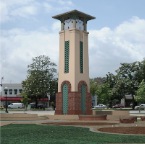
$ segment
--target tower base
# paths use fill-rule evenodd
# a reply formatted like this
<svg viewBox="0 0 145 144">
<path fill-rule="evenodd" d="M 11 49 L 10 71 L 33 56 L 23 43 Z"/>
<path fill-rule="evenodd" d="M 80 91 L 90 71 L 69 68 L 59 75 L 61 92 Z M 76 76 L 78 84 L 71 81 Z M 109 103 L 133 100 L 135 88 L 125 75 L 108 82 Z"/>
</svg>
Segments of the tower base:
<svg viewBox="0 0 145 144">
<path fill-rule="evenodd" d="M 69 92 L 68 95 L 68 105 L 67 114 L 70 115 L 92 115 L 92 101 L 90 93 L 86 93 L 86 99 L 85 106 L 85 110 L 82 110 L 81 107 L 81 93 L 77 92 Z M 59 115 L 63 115 L 64 114 L 63 111 L 63 96 L 62 92 L 58 92 L 56 95 L 56 107 L 55 114 Z"/>
</svg>

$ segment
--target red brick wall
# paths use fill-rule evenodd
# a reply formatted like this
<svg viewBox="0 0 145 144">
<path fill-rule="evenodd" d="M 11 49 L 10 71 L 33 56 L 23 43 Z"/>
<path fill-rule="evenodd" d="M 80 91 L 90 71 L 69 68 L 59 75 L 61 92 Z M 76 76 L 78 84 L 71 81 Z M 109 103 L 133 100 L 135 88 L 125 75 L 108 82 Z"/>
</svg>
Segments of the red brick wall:
<svg viewBox="0 0 145 144">
<path fill-rule="evenodd" d="M 89 90 L 88 89 L 87 85 L 84 81 L 80 81 L 78 85 L 78 92 L 71 92 L 71 85 L 69 81 L 64 81 L 61 85 L 61 90 L 64 84 L 68 84 L 68 90 L 69 88 L 68 93 L 68 114 L 73 115 L 77 115 L 82 114 L 81 109 L 81 86 L 82 84 L 86 85 L 87 91 Z M 63 109 L 62 93 L 63 92 L 60 92 L 56 94 L 56 109 L 55 114 L 63 114 L 62 107 Z M 92 101 L 90 93 L 88 92 L 86 94 L 86 113 L 87 115 L 91 115 L 92 113 L 91 107 L 92 103 Z"/>
<path fill-rule="evenodd" d="M 69 93 L 68 106 L 68 114 L 80 114 L 81 113 L 80 104 L 80 93 L 76 92 L 71 92 Z"/>
<path fill-rule="evenodd" d="M 80 115 L 79 118 L 79 120 L 89 120 L 87 121 L 96 120 L 107 120 L 107 115 L 98 115 L 100 116 L 87 115 L 84 116 Z"/>
<path fill-rule="evenodd" d="M 86 98 L 86 114 L 88 115 L 92 115 L 92 98 L 90 93 L 87 93 Z"/>
<path fill-rule="evenodd" d="M 62 102 L 63 104 L 62 99 L 62 93 L 60 92 L 56 94 L 56 107 L 55 114 L 62 114 Z"/>
</svg>

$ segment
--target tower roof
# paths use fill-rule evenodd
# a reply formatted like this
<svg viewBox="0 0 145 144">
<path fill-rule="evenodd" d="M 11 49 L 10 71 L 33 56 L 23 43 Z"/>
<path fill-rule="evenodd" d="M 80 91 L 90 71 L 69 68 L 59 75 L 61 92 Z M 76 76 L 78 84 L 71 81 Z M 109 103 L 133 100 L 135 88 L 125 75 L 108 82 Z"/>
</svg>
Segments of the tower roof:
<svg viewBox="0 0 145 144">
<path fill-rule="evenodd" d="M 82 19 L 86 19 L 84 20 L 88 21 L 92 19 L 94 19 L 96 18 L 92 16 L 84 13 L 77 10 L 71 10 L 73 11 L 66 12 L 52 17 L 52 18 L 60 20 L 60 21 L 63 20 L 70 18 L 75 18 L 73 17 L 77 18 L 75 17 Z"/>
</svg>

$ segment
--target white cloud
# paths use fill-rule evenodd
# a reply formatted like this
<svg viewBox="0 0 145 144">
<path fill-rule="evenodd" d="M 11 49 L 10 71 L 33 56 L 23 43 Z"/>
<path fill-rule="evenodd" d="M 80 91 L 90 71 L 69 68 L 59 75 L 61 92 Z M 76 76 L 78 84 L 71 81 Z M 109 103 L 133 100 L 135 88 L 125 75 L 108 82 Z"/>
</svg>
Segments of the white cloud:
<svg viewBox="0 0 145 144">
<path fill-rule="evenodd" d="M 60 21 L 55 21 L 57 22 L 54 22 L 52 26 L 52 30 L 57 32 L 60 31 L 61 27 L 60 25 Z"/>
<path fill-rule="evenodd" d="M 37 6 L 37 2 L 34 0 L 22 0 L 24 1 L 16 0 L 9 0 L 11 1 L 7 0 L 3 1 L 1 0 L 0 9 L 0 13 L 1 17 L 0 22 L 7 22 L 8 20 L 12 20 L 14 17 L 19 16 L 25 17 L 29 15 L 36 14 Z"/>
<path fill-rule="evenodd" d="M 103 76 L 109 72 L 114 72 L 120 65 L 120 63 L 127 62 L 131 62 L 139 60 L 140 62 L 145 56 L 145 41 L 144 37 L 145 33 L 145 20 L 135 17 L 132 18 L 132 19 L 122 23 L 114 29 L 110 29 L 109 27 L 105 27 L 101 29 L 97 30 L 87 30 L 90 32 L 89 37 L 89 49 L 90 77 L 94 77 Z M 2 70 L 2 74 L 0 74 L 0 78 L 2 76 L 6 77 L 4 82 L 10 82 L 10 80 L 13 82 L 20 82 L 26 78 L 27 72 L 27 65 L 32 62 L 32 58 L 41 55 L 46 55 L 50 57 L 52 61 L 58 64 L 59 38 L 60 22 L 56 22 L 50 26 L 53 31 L 48 31 L 45 27 L 35 31 L 26 31 L 23 29 L 13 29 L 2 31 L 2 35 L 0 37 L 0 41 L 2 49 L 1 50 L 2 55 L 1 56 Z"/>
<path fill-rule="evenodd" d="M 72 1 L 68 0 L 67 1 L 65 0 L 57 0 L 58 3 L 65 6 L 65 5 L 69 5 L 72 6 L 73 5 Z"/>
<path fill-rule="evenodd" d="M 51 4 L 46 2 L 44 2 L 43 5 L 44 9 L 45 7 L 46 12 L 50 12 L 53 8 Z"/>
<path fill-rule="evenodd" d="M 64 11 L 70 10 L 70 7 L 71 9 L 74 5 L 72 1 L 70 0 L 47 0 L 43 2 L 43 5 L 46 12 L 49 12 L 47 13 L 54 11 L 52 12 L 56 11 L 56 13 L 58 13 Z"/>
<path fill-rule="evenodd" d="M 1 19 L 0 17 L 0 22 L 4 22 L 8 20 L 9 18 L 8 13 L 9 15 L 9 12 L 8 7 L 4 1 L 0 1 L 0 15 Z"/>
<path fill-rule="evenodd" d="M 42 0 L 44 1 L 36 0 L 5 0 L 3 1 L 1 0 L 0 9 L 0 15 L 1 17 L 0 22 L 3 23 L 11 20 L 15 20 L 17 18 L 26 18 L 30 17 L 30 19 L 32 15 L 35 16 L 39 16 L 39 14 L 44 14 L 45 12 L 49 13 L 53 11 L 57 11 L 68 10 L 71 6 L 72 8 L 73 4 L 71 0 Z"/>
<path fill-rule="evenodd" d="M 109 72 L 110 72 L 114 73 L 116 69 L 118 69 L 120 65 L 120 63 L 126 62 L 141 61 L 145 56 L 145 50 L 144 45 L 145 47 L 145 41 L 144 37 L 145 33 L 145 20 L 143 19 L 139 19 L 138 17 L 134 17 L 127 21 L 126 21 L 121 24 L 114 29 L 112 31 L 111 29 L 106 27 L 99 30 L 94 30 L 90 31 L 90 75 L 91 77 L 104 76 Z"/>
<path fill-rule="evenodd" d="M 46 0 L 46 2 L 51 3 L 49 2 L 57 3 L 64 6 L 67 5 L 71 5 L 69 6 L 73 5 L 73 2 L 70 0 Z"/>
<path fill-rule="evenodd" d="M 32 58 L 41 55 L 46 55 L 50 57 L 53 62 L 58 63 L 58 43 L 59 37 L 58 39 L 58 34 L 54 33 L 50 33 L 47 31 L 37 31 L 27 32 L 21 29 L 13 29 L 9 31 L 3 31 L 3 37 L 2 37 L 0 42 L 2 45 L 2 59 L 1 57 L 2 63 L 2 75 L 0 75 L 5 77 L 5 82 L 9 82 L 10 80 L 13 82 L 20 82 L 26 78 L 27 65 L 31 64 L 32 62 Z M 5 37 L 4 35 L 5 33 Z"/>
<path fill-rule="evenodd" d="M 34 6 L 22 6 L 24 7 L 17 8 L 17 9 L 12 11 L 11 15 L 14 16 L 27 17 L 29 15 L 35 15 L 37 12 L 37 8 Z"/>
</svg>

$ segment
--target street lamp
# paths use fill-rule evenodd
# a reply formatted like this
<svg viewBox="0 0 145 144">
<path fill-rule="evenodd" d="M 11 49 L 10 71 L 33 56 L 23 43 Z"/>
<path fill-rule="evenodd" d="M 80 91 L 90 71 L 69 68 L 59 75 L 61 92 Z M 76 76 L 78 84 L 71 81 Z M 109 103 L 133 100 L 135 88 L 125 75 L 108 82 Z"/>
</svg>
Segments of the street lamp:
<svg viewBox="0 0 145 144">
<path fill-rule="evenodd" d="M 2 83 L 3 77 L 1 77 L 1 84 L 0 84 L 2 88 Z"/>
<path fill-rule="evenodd" d="M 6 86 L 5 89 L 6 101 L 5 100 L 6 104 L 5 102 L 6 106 L 6 111 L 4 112 L 8 113 L 7 106 L 7 94 L 8 88 Z"/>
<path fill-rule="evenodd" d="M 2 80 L 5 78 L 1 77 L 1 85 L 0 83 L 1 89 L 1 97 L 2 95 Z"/>
<path fill-rule="evenodd" d="M 48 109 L 50 105 L 50 103 L 49 105 L 50 101 L 50 93 L 47 93 L 48 101 Z"/>
</svg>

